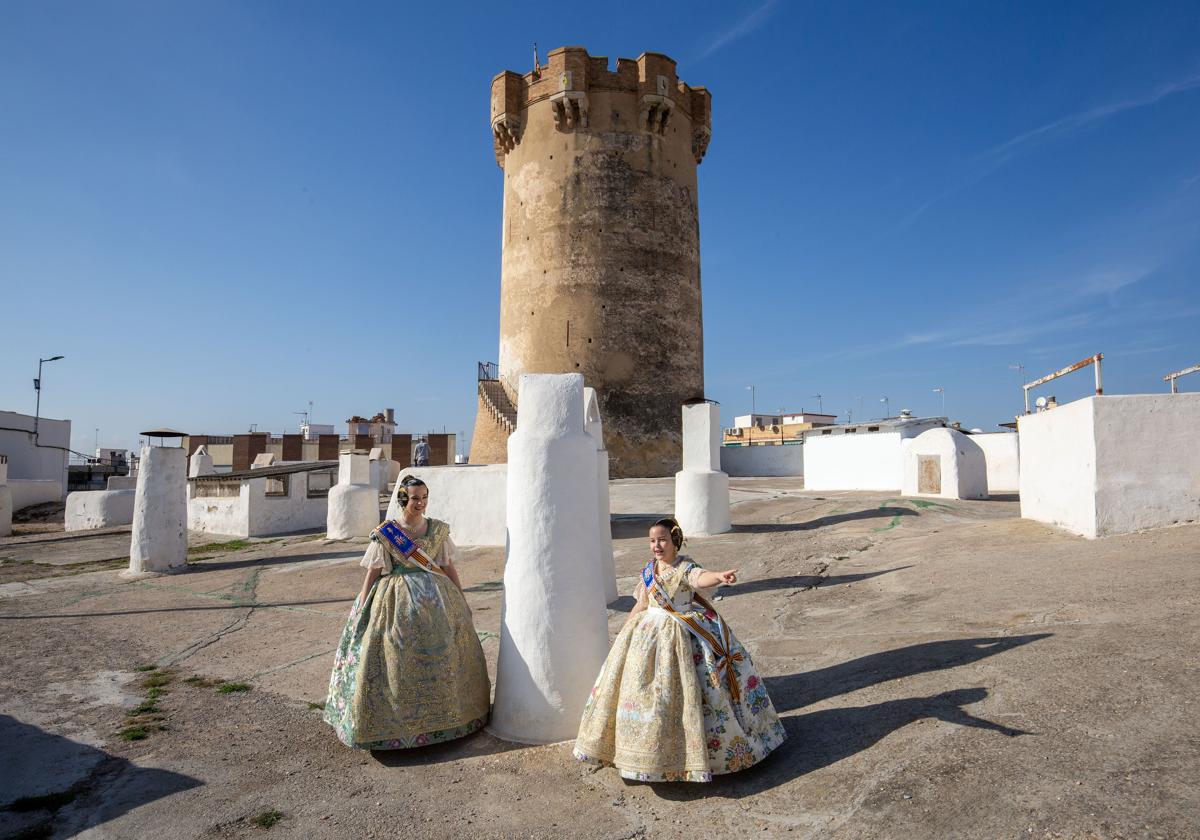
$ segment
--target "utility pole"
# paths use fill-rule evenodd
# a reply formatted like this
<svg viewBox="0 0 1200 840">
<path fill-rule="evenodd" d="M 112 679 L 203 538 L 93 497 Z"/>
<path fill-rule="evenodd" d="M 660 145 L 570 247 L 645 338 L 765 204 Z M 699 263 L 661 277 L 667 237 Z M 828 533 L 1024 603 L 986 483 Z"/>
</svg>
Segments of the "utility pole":
<svg viewBox="0 0 1200 840">
<path fill-rule="evenodd" d="M 63 355 L 56 355 L 46 359 L 39 358 L 38 376 L 34 381 L 34 385 L 36 393 L 35 424 L 34 433 L 33 431 L 35 446 L 38 442 L 40 413 L 40 396 L 42 388 L 42 367 L 43 363 L 59 360 L 65 358 Z"/>
</svg>

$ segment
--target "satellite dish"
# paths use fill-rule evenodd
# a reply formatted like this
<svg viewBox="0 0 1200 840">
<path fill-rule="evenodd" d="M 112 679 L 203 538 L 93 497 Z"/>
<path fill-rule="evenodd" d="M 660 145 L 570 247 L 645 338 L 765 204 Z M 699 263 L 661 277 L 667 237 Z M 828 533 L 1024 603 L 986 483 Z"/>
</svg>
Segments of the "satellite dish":
<svg viewBox="0 0 1200 840">
<path fill-rule="evenodd" d="M 1045 396 L 1041 396 L 1036 399 L 1035 403 L 1036 407 L 1040 409 L 1044 409 L 1047 404 L 1047 400 Z"/>
</svg>

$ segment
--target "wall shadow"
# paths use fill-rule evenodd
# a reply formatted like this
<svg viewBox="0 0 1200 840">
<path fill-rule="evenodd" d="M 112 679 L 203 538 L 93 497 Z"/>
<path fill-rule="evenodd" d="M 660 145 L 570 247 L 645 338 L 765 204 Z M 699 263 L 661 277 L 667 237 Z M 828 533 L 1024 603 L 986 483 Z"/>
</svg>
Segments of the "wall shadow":
<svg viewBox="0 0 1200 840">
<path fill-rule="evenodd" d="M 497 738 L 484 729 L 460 739 L 412 749 L 390 750 L 372 750 L 371 755 L 381 765 L 392 768 L 398 768 L 446 763 L 465 759 L 496 755 L 527 747 L 527 745 L 504 741 Z"/>
<path fill-rule="evenodd" d="M 768 690 L 777 710 L 782 713 L 887 681 L 968 664 L 1049 637 L 1052 633 L 1036 633 L 1018 636 L 978 637 L 928 642 L 872 654 L 815 671 L 765 678 Z"/>
<path fill-rule="evenodd" d="M 332 559 L 355 559 L 361 556 L 361 552 L 337 551 L 339 552 L 326 552 L 304 555 L 295 554 L 266 557 L 249 557 L 237 560 L 191 561 L 187 567 L 187 571 L 192 574 L 250 567 L 263 567 L 312 561 Z"/>
<path fill-rule="evenodd" d="M 806 522 L 796 523 L 761 523 L 735 524 L 732 529 L 732 533 L 772 533 L 802 531 L 828 527 L 846 522 L 878 518 L 889 518 L 899 516 L 918 516 L 917 512 L 909 508 L 891 507 L 884 506 L 846 513 L 826 515 Z"/>
<path fill-rule="evenodd" d="M 236 601 L 232 600 L 226 603 L 197 606 L 140 609 L 83 613 L 7 615 L 0 614 L 0 620 L 77 619 L 163 613 L 173 613 L 199 611 L 209 611 L 254 608 L 260 609 L 333 604 L 343 604 L 348 609 L 354 600 L 356 593 L 347 597 L 285 602 Z"/>
<path fill-rule="evenodd" d="M 947 723 L 981 729 L 1008 737 L 1037 734 L 1005 726 L 971 714 L 962 707 L 983 701 L 989 694 L 984 687 L 956 689 L 930 696 L 898 699 L 865 706 L 831 709 L 783 718 L 789 738 L 770 756 L 753 768 L 737 773 L 715 777 L 712 783 L 702 785 L 682 783 L 653 784 L 653 791 L 664 800 L 688 801 L 716 796 L 735 799 L 760 793 L 869 749 L 889 734 L 923 718 L 932 718 Z"/>
<path fill-rule="evenodd" d="M 160 769 L 143 768 L 98 749 L 49 732 L 0 713 L 0 835 L 5 837 L 34 836 L 72 836 L 109 821 L 150 802 L 203 785 L 202 780 Z"/>
<path fill-rule="evenodd" d="M 646 537 L 650 528 L 655 521 L 673 515 L 669 512 L 658 513 L 612 514 L 610 518 L 610 527 L 613 539 L 621 539 L 637 537 Z"/>
<path fill-rule="evenodd" d="M 911 567 L 910 565 L 881 570 L 854 574 L 825 576 L 817 575 L 795 575 L 740 582 L 733 586 L 723 586 L 718 590 L 721 601 L 740 595 L 778 589 L 811 589 L 861 581 Z"/>
</svg>

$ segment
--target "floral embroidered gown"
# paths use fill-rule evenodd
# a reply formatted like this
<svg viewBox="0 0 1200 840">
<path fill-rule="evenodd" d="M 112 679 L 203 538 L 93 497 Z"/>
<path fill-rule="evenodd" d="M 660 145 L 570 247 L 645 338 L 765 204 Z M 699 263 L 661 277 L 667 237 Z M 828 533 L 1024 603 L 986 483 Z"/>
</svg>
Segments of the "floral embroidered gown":
<svg viewBox="0 0 1200 840">
<path fill-rule="evenodd" d="M 340 740 L 349 746 L 364 749 L 395 749 L 415 747 L 465 736 L 485 725 L 489 709 L 490 686 L 484 657 L 464 596 L 448 577 L 423 570 L 394 550 L 376 529 L 360 565 L 383 570 L 361 604 L 356 599 L 337 648 L 323 719 L 334 727 Z M 428 558 L 441 567 L 454 559 L 448 524 L 430 518 L 424 536 L 410 535 Z"/>
<path fill-rule="evenodd" d="M 735 702 L 713 651 L 650 597 L 647 609 L 634 616 L 618 634 L 586 704 L 574 750 L 577 759 L 615 766 L 624 778 L 646 781 L 711 781 L 712 776 L 748 768 L 764 758 L 783 741 L 787 735 L 749 655 L 731 632 L 729 650 L 739 691 Z M 690 614 L 717 639 L 722 638 L 714 616 L 693 601 L 694 585 L 703 569 L 683 556 L 659 575 L 676 611 Z M 637 599 L 648 598 L 643 583 L 639 580 Z"/>
</svg>

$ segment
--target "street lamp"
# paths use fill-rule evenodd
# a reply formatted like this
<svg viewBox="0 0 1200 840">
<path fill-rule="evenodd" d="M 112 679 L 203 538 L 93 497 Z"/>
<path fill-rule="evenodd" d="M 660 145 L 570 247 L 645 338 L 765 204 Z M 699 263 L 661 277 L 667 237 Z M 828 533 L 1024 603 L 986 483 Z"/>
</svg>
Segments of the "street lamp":
<svg viewBox="0 0 1200 840">
<path fill-rule="evenodd" d="M 879 400 L 884 406 L 884 419 L 886 419 L 890 416 L 889 399 L 886 395 Z"/>
<path fill-rule="evenodd" d="M 937 387 L 932 389 L 932 392 L 939 393 L 941 394 L 942 406 L 942 416 L 945 417 L 946 416 L 945 405 L 945 387 Z"/>
<path fill-rule="evenodd" d="M 66 358 L 61 355 L 57 355 L 44 359 L 39 358 L 38 376 L 34 380 L 34 384 L 36 396 L 34 439 L 35 445 L 38 441 L 38 437 L 40 413 L 40 396 L 42 388 L 42 364 Z"/>
</svg>

